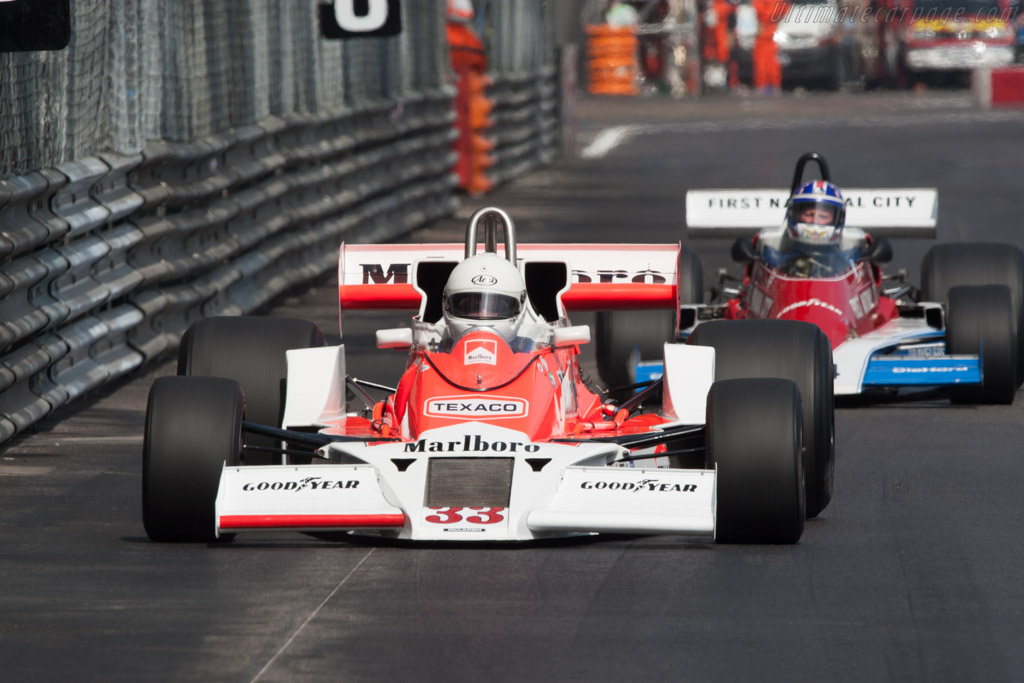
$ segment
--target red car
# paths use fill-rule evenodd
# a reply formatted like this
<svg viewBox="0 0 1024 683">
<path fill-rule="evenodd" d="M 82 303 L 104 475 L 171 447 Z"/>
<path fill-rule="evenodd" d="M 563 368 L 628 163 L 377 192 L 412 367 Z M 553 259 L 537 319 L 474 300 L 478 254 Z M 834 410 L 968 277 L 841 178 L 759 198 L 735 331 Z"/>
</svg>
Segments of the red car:
<svg viewBox="0 0 1024 683">
<path fill-rule="evenodd" d="M 743 268 L 742 279 L 724 277 L 706 305 L 699 287 L 692 285 L 682 306 L 679 339 L 701 340 L 706 321 L 757 319 L 806 321 L 822 329 L 831 344 L 835 365 L 835 394 L 944 392 L 958 402 L 1011 403 L 1024 377 L 1024 297 L 1024 254 L 1014 245 L 968 243 L 934 245 L 922 262 L 922 287 L 912 287 L 903 275 L 887 276 L 882 269 L 893 257 L 891 245 L 882 234 L 934 233 L 937 194 L 931 189 L 849 190 L 842 194 L 831 182 L 828 167 L 821 155 L 811 153 L 800 157 L 789 192 L 774 190 L 720 190 L 690 191 L 686 201 L 690 236 L 742 235 L 733 245 L 732 256 Z M 654 314 L 620 314 L 604 313 L 598 327 L 627 330 L 598 352 L 602 357 L 622 358 L 615 367 L 619 377 L 643 382 L 661 371 L 649 338 L 664 334 L 665 317 Z M 795 214 L 798 210 L 813 211 L 822 206 L 824 224 L 803 223 Z M 803 182 L 806 163 L 817 162 L 821 179 Z M 699 258 L 689 252 L 690 273 L 700 273 Z M 874 236 L 847 223 L 880 227 Z M 772 220 L 784 219 L 779 227 L 752 227 Z"/>
</svg>

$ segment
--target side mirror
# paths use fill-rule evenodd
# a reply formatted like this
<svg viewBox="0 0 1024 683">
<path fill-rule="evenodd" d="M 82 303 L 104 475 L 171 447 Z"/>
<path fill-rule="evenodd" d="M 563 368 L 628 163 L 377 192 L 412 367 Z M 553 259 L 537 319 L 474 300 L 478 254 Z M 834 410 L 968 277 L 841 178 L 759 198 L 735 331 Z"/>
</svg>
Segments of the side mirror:
<svg viewBox="0 0 1024 683">
<path fill-rule="evenodd" d="M 395 329 L 376 330 L 376 345 L 378 349 L 406 349 L 411 348 L 413 341 L 413 333 L 411 328 L 393 328 Z"/>
<path fill-rule="evenodd" d="M 889 263 L 893 257 L 893 249 L 891 243 L 883 237 L 874 238 L 866 253 L 866 257 L 872 264 L 880 265 Z"/>
<path fill-rule="evenodd" d="M 731 257 L 736 263 L 747 264 L 756 260 L 757 256 L 756 252 L 754 248 L 752 239 L 748 237 L 744 237 L 736 240 L 733 244 L 731 252 Z"/>
<path fill-rule="evenodd" d="M 591 339 L 590 330 L 589 326 L 583 325 L 575 326 L 556 328 L 553 335 L 553 342 L 555 347 L 589 343 Z"/>
</svg>

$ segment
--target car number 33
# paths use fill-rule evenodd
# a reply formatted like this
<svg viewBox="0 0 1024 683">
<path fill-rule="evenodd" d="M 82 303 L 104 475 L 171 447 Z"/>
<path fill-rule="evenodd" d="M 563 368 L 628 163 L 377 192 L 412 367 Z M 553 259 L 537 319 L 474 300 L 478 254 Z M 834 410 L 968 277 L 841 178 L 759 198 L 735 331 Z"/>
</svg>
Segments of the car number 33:
<svg viewBox="0 0 1024 683">
<path fill-rule="evenodd" d="M 505 517 L 502 513 L 506 509 L 502 507 L 472 507 L 468 508 L 458 507 L 432 507 L 428 510 L 437 512 L 426 517 L 424 521 L 434 524 L 457 524 L 461 522 L 478 525 L 485 525 L 494 524 L 504 521 Z"/>
</svg>

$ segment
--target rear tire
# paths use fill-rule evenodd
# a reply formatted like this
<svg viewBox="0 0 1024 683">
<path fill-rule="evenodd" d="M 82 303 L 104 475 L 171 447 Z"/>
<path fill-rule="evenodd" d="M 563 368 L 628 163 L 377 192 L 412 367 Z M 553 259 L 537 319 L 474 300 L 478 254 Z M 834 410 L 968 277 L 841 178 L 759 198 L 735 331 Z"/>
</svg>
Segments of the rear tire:
<svg viewBox="0 0 1024 683">
<path fill-rule="evenodd" d="M 595 354 L 600 378 L 609 389 L 632 384 L 635 380 L 635 370 L 632 366 L 632 359 L 637 358 L 644 360 L 663 360 L 663 343 L 675 342 L 677 335 L 676 320 L 678 311 L 600 311 L 596 316 Z M 679 280 L 679 304 L 703 304 L 703 267 L 700 257 L 688 247 L 681 247 L 678 264 Z"/>
<path fill-rule="evenodd" d="M 826 335 L 814 324 L 795 321 L 767 319 L 727 321 L 712 321 L 699 325 L 690 336 L 688 343 L 714 347 L 716 352 L 715 380 L 760 377 L 776 377 L 793 381 L 799 390 L 802 401 L 803 445 L 804 468 L 806 487 L 806 513 L 809 518 L 816 517 L 826 508 L 832 497 L 834 465 L 834 371 L 831 346 Z"/>
<path fill-rule="evenodd" d="M 981 285 L 994 284 L 1007 286 L 1011 294 L 1017 339 L 1016 384 L 1019 388 L 1024 382 L 1024 313 L 1024 252 L 1017 245 L 990 243 L 947 243 L 933 246 L 928 250 L 922 262 L 921 273 L 921 300 L 942 303 L 948 307 L 950 289 L 963 285 Z"/>
<path fill-rule="evenodd" d="M 1014 400 L 1017 389 L 1017 355 L 1018 341 L 1013 316 L 1013 303 L 1009 288 L 1003 285 L 984 285 L 980 286 L 961 286 L 950 288 L 946 332 L 947 354 L 981 354 L 983 385 L 950 388 L 950 398 L 955 403 L 1011 404 Z"/>
<path fill-rule="evenodd" d="M 707 467 L 716 469 L 716 500 L 715 541 L 721 543 L 797 543 L 802 535 L 805 516 L 805 485 L 803 479 L 801 405 L 799 393 L 794 383 L 788 380 L 761 378 L 716 381 L 709 392 L 707 403 Z"/>
<path fill-rule="evenodd" d="M 182 339 L 178 360 L 177 375 L 219 377 L 235 380 L 241 387 L 247 402 L 247 421 L 280 428 L 284 410 L 287 368 L 285 350 L 325 346 L 324 335 L 314 323 L 297 319 L 261 317 L 212 317 L 199 320 L 189 327 Z M 244 458 L 247 465 L 280 464 L 280 456 L 251 450 Z M 279 442 L 268 437 L 247 436 L 247 445 L 278 448 Z"/>
<path fill-rule="evenodd" d="M 161 542 L 208 542 L 217 540 L 215 513 L 215 503 L 223 466 L 237 466 L 242 447 L 241 432 L 245 403 L 241 389 L 236 382 L 220 377 L 160 377 L 154 382 L 149 394 L 143 450 L 143 524 L 150 539 Z M 221 540 L 229 540 L 232 535 L 221 535 Z"/>
</svg>

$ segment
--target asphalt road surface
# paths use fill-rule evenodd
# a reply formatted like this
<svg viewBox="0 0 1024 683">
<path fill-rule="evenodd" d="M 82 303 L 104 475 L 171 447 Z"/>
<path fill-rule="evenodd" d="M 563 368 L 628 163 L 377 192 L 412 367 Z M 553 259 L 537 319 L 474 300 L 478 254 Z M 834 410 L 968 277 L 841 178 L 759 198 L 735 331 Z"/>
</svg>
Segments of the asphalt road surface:
<svg viewBox="0 0 1024 683">
<path fill-rule="evenodd" d="M 821 518 L 810 522 L 797 546 L 716 546 L 709 541 L 672 537 L 615 537 L 501 547 L 322 541 L 296 533 L 242 534 L 230 545 L 160 545 L 145 538 L 140 511 L 141 446 L 146 396 L 153 378 L 174 372 L 167 362 L 65 410 L 0 449 L 0 679 L 11 681 L 470 681 L 753 680 L 776 681 L 1007 681 L 1024 679 L 1024 448 L 1024 398 L 1009 406 L 953 406 L 943 400 L 877 405 L 858 403 L 837 408 L 835 497 Z M 462 241 L 466 216 L 482 205 L 502 206 L 516 219 L 521 241 L 676 241 L 684 238 L 684 193 L 689 188 L 787 187 L 796 157 L 809 150 L 825 154 L 838 184 L 853 187 L 939 187 L 939 239 L 1022 242 L 1024 112 L 978 112 L 962 91 L 712 99 L 690 102 L 636 99 L 580 102 L 579 158 L 564 160 L 480 199 L 466 199 L 459 215 L 405 237 L 403 241 Z M 404 356 L 372 349 L 372 330 L 406 323 L 404 313 L 350 315 L 344 320 L 349 370 L 364 379 L 394 383 Z M 336 290 L 329 276 L 310 289 L 283 297 L 268 313 L 313 319 L 337 342 Z M 896 240 L 892 270 L 905 269 L 915 283 L 927 241 Z M 708 286 L 728 263 L 728 242 L 692 243 L 704 260 Z"/>
</svg>

